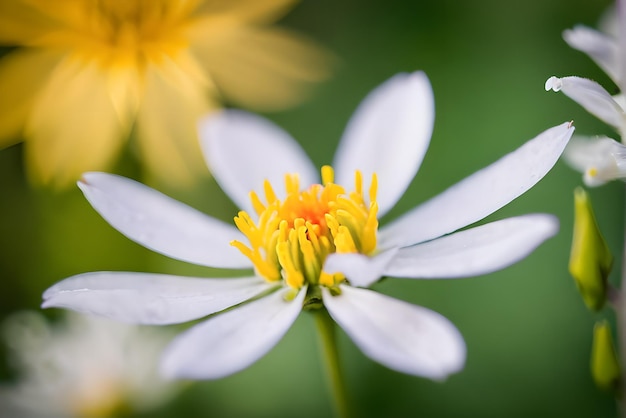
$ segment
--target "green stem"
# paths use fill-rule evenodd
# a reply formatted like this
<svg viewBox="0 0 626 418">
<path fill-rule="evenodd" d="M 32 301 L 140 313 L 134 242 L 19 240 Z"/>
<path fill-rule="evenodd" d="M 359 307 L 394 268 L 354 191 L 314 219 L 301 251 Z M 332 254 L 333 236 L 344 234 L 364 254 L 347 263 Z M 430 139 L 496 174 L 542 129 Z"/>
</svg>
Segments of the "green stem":
<svg viewBox="0 0 626 418">
<path fill-rule="evenodd" d="M 341 370 L 339 356 L 336 342 L 335 323 L 324 307 L 313 311 L 319 336 L 319 341 L 327 378 L 337 417 L 344 418 L 348 418 L 352 416 L 348 394 Z"/>
</svg>

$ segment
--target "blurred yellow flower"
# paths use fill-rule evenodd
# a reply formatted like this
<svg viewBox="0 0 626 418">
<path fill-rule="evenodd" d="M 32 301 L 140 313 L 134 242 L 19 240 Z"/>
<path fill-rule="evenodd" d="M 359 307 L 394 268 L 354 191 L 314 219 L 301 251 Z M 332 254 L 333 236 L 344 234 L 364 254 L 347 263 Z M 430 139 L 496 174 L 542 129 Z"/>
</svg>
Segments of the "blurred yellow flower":
<svg viewBox="0 0 626 418">
<path fill-rule="evenodd" d="M 329 56 L 321 48 L 289 31 L 267 26 L 292 8 L 294 0 L 54 0 L 2 0 L 0 4 L 0 44 L 25 46 L 6 55 L 0 62 L 0 149 L 25 139 L 25 152 L 31 178 L 40 183 L 62 186 L 73 183 L 87 170 L 109 170 L 132 132 L 136 141 L 135 146 L 149 174 L 167 181 L 188 181 L 205 169 L 197 141 L 196 122 L 200 116 L 219 106 L 222 99 L 255 109 L 272 110 L 295 104 L 312 84 L 329 75 Z"/>
</svg>

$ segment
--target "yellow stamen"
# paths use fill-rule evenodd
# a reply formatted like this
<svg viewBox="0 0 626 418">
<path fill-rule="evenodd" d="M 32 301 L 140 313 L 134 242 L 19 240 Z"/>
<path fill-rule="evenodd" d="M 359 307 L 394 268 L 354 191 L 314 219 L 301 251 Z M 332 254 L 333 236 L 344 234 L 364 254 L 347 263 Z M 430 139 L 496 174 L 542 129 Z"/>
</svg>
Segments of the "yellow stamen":
<svg viewBox="0 0 626 418">
<path fill-rule="evenodd" d="M 304 277 L 301 272 L 297 269 L 293 260 L 290 253 L 289 242 L 283 242 L 278 244 L 276 250 L 278 257 L 280 263 L 284 271 L 284 278 L 286 282 L 290 287 L 295 288 L 300 288 L 304 283 Z"/>
<path fill-rule="evenodd" d="M 266 209 L 266 207 L 261 201 L 257 194 L 253 191 L 252 190 L 249 194 L 250 199 L 254 209 L 257 214 L 257 215 L 261 215 Z"/>
<path fill-rule="evenodd" d="M 266 198 L 266 200 L 269 204 L 277 200 L 276 194 L 275 193 L 269 181 L 265 180 L 264 183 L 264 190 Z"/>
<path fill-rule="evenodd" d="M 358 195 L 362 195 L 362 175 L 360 171 L 356 169 L 355 174 L 355 193 Z"/>
<path fill-rule="evenodd" d="M 376 202 L 378 184 L 376 172 L 372 174 L 372 179 L 369 192 L 369 196 L 370 202 Z"/>
<path fill-rule="evenodd" d="M 338 233 L 335 239 L 336 253 L 353 253 L 358 252 L 357 247 L 349 230 L 346 226 L 342 225 L 338 228 Z"/>
<path fill-rule="evenodd" d="M 299 177 L 296 175 L 291 175 L 287 174 L 285 178 L 286 190 L 288 194 L 297 194 L 299 191 Z"/>
<path fill-rule="evenodd" d="M 363 253 L 368 254 L 374 252 L 376 248 L 376 233 L 379 225 L 377 215 L 378 211 L 378 207 L 377 202 L 372 202 L 370 205 L 370 209 L 368 215 L 368 217 L 363 228 L 361 240 L 362 250 Z"/>
<path fill-rule="evenodd" d="M 326 165 L 321 168 L 322 184 L 325 186 L 331 183 L 333 183 L 334 179 L 334 171 L 332 167 L 327 165 Z"/>
<path fill-rule="evenodd" d="M 250 259 L 258 274 L 270 281 L 283 280 L 290 287 L 298 289 L 307 284 L 334 288 L 346 278 L 340 273 L 331 274 L 322 270 L 326 257 L 332 253 L 359 253 L 371 256 L 376 251 L 378 220 L 378 206 L 376 202 L 377 178 L 373 174 L 369 194 L 370 204 L 364 203 L 362 174 L 358 170 L 355 174 L 354 191 L 347 193 L 343 187 L 334 183 L 334 171 L 329 165 L 321 168 L 322 184 L 314 184 L 304 191 L 300 190 L 298 175 L 285 175 L 286 197 L 280 201 L 269 181 L 264 182 L 265 204 L 254 191 L 250 193 L 251 202 L 258 217 L 256 222 L 243 210 L 235 218 L 236 227 L 248 238 L 249 246 L 237 240 L 230 243 Z"/>
</svg>

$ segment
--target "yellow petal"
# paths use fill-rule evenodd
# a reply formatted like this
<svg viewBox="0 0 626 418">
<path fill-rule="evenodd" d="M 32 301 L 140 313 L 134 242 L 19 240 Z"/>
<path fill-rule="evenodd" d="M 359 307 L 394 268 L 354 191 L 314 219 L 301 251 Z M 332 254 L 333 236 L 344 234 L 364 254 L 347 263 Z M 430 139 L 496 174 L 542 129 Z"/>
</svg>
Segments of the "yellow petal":
<svg viewBox="0 0 626 418">
<path fill-rule="evenodd" d="M 203 1 L 196 11 L 196 14 L 218 15 L 222 18 L 227 18 L 241 22 L 266 23 L 270 23 L 279 19 L 291 9 L 295 6 L 296 0 L 210 0 Z"/>
<path fill-rule="evenodd" d="M 93 170 L 105 170 L 109 168 L 128 133 L 129 126 L 119 119 L 110 98 L 105 74 L 99 65 L 67 57 L 55 70 L 35 106 L 26 128 L 27 145 L 26 152 L 30 173 L 34 181 L 57 186 L 67 186 L 78 180 L 83 172 Z"/>
<path fill-rule="evenodd" d="M 61 59 L 61 55 L 55 51 L 20 50 L 9 54 L 0 61 L 0 110 L 0 149 L 21 140 L 20 135 L 35 99 L 55 67 Z"/>
<path fill-rule="evenodd" d="M 241 105 L 259 110 L 274 110 L 291 106 L 304 99 L 313 85 L 330 77 L 333 59 L 330 54 L 312 42 L 289 31 L 277 29 L 234 27 L 218 34 L 214 32 L 209 36 L 199 36 L 200 31 L 194 35 L 192 41 L 193 51 L 214 79 L 215 83 L 227 98 Z"/>
<path fill-rule="evenodd" d="M 144 88 L 144 79 L 138 68 L 130 66 L 123 67 L 118 66 L 116 67 L 109 67 L 105 73 L 107 90 L 117 116 L 123 125 L 127 126 L 131 126 L 136 116 L 140 103 Z"/>
<path fill-rule="evenodd" d="M 612 337 L 611 330 L 607 321 L 596 322 L 594 329 L 594 334 L 591 357 L 591 368 L 592 376 L 595 382 L 600 388 L 608 390 L 614 390 L 618 388 L 621 375 L 621 371 L 618 358 L 615 349 Z"/>
<path fill-rule="evenodd" d="M 0 3 L 0 44 L 17 45 L 22 45 L 27 44 L 51 30 L 59 27 L 59 22 L 29 4 L 29 1 L 21 0 L 2 0 Z M 49 2 L 48 8 L 50 8 L 51 3 Z"/>
<path fill-rule="evenodd" d="M 152 66 L 147 70 L 145 94 L 138 113 L 137 122 L 138 145 L 142 160 L 151 175 L 156 177 L 159 181 L 174 185 L 187 184 L 200 174 L 209 173 L 203 160 L 196 131 L 197 120 L 214 107 L 207 98 L 210 87 L 204 79 L 192 76 L 196 71 L 190 57 L 179 57 L 178 61 L 166 61 L 157 66 Z"/>
<path fill-rule="evenodd" d="M 611 270 L 613 259 L 609 249 L 598 227 L 590 200 L 583 188 L 576 188 L 575 193 L 575 216 L 573 236 L 569 266 L 569 270 L 574 279 L 586 305 L 593 310 L 601 309 L 606 299 L 607 278 Z"/>
<path fill-rule="evenodd" d="M 83 26 L 89 22 L 91 12 L 95 9 L 102 6 L 95 2 L 87 0 L 56 0 L 52 2 L 48 0 L 17 0 L 29 5 L 32 10 L 48 18 L 50 22 L 55 22 L 59 25 L 66 28 L 75 28 Z"/>
</svg>

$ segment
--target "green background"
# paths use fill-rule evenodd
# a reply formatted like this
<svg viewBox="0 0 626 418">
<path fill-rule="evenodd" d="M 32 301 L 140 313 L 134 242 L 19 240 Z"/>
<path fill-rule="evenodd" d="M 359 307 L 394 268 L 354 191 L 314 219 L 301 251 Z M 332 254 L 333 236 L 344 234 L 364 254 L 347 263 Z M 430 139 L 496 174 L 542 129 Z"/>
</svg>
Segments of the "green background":
<svg viewBox="0 0 626 418">
<path fill-rule="evenodd" d="M 295 109 L 267 115 L 290 132 L 302 144 L 317 165 L 329 163 L 345 125 L 358 103 L 370 90 L 399 71 L 425 70 L 435 92 L 436 118 L 432 142 L 421 169 L 400 203 L 382 222 L 405 211 L 511 151 L 545 129 L 573 118 L 579 134 L 616 134 L 563 95 L 544 91 L 544 81 L 550 76 L 579 75 L 595 79 L 614 92 L 615 86 L 585 55 L 568 47 L 561 37 L 562 31 L 580 22 L 594 27 L 609 1 L 560 0 L 512 2 L 497 0 L 398 1 L 313 0 L 302 2 L 281 22 L 327 45 L 339 59 L 334 78 L 318 88 L 311 99 Z M 468 355 L 465 370 L 442 383 L 395 373 L 366 358 L 341 331 L 340 349 L 351 394 L 359 416 L 480 417 L 609 417 L 617 415 L 612 396 L 595 388 L 589 373 L 592 328 L 596 319 L 613 317 L 609 310 L 594 314 L 586 310 L 566 269 L 573 222 L 573 189 L 581 183 L 580 176 L 560 161 L 550 174 L 529 192 L 488 219 L 495 219 L 532 212 L 555 213 L 561 220 L 561 232 L 523 261 L 503 271 L 472 279 L 427 281 L 390 279 L 373 287 L 379 291 L 440 312 L 454 322 L 467 341 Z M 19 309 L 38 309 L 43 289 L 72 274 L 100 270 L 121 270 L 213 275 L 217 272 L 166 259 L 130 241 L 107 225 L 86 202 L 77 188 L 61 193 L 31 187 L 25 179 L 21 144 L 0 151 L 0 319 Z M 219 381 L 194 383 L 165 408 L 145 415 L 158 417 L 191 416 L 241 417 L 326 416 L 331 414 L 312 318 L 305 312 L 275 349 L 247 370 Z M 623 229 L 623 185 L 616 183 L 590 191 L 599 223 L 615 256 L 621 252 Z M 212 215 L 229 220 L 237 210 L 210 179 L 189 190 L 157 188 Z M 141 180 L 140 171 L 132 156 L 126 156 L 115 171 Z M 617 256 L 611 280 L 618 283 L 621 260 Z M 12 375 L 4 363 L 1 374 L 7 381 Z"/>
</svg>

